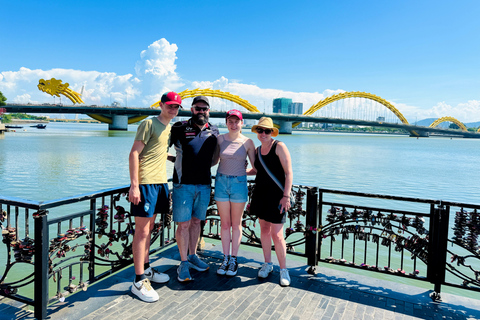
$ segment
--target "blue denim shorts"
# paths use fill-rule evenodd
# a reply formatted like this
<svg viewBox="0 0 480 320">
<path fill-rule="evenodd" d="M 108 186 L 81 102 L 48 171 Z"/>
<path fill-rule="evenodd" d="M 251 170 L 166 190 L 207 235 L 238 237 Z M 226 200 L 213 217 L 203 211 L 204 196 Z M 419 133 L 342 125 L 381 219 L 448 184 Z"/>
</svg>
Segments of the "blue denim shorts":
<svg viewBox="0 0 480 320">
<path fill-rule="evenodd" d="M 229 201 L 235 203 L 243 203 L 248 201 L 247 175 L 241 176 L 235 176 L 225 175 L 217 172 L 215 180 L 215 193 L 214 200 L 221 202 L 225 202 Z"/>
<path fill-rule="evenodd" d="M 146 217 L 151 218 L 157 213 L 169 213 L 169 193 L 168 184 L 166 183 L 164 184 L 143 184 L 139 186 L 141 196 L 141 200 L 139 204 L 135 205 L 131 203 L 130 211 L 132 216 L 141 217 Z"/>
<path fill-rule="evenodd" d="M 178 184 L 174 183 L 173 186 L 172 197 L 173 219 L 176 222 L 185 222 L 190 220 L 194 217 L 200 220 L 205 220 L 206 216 L 206 212 L 210 202 L 211 186 L 199 184 L 195 185 L 187 184 Z"/>
</svg>

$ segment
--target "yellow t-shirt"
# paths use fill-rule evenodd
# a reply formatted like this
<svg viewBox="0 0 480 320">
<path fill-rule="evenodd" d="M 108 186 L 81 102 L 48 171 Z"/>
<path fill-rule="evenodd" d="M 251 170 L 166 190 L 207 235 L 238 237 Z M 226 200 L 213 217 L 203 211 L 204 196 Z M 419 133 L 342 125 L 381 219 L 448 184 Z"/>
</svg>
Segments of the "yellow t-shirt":
<svg viewBox="0 0 480 320">
<path fill-rule="evenodd" d="M 146 145 L 139 156 L 139 184 L 156 184 L 167 183 L 166 163 L 168 150 L 171 126 L 169 124 L 166 126 L 159 121 L 157 117 L 153 117 L 146 120 L 140 124 L 137 130 L 135 141 L 141 141 Z"/>
</svg>

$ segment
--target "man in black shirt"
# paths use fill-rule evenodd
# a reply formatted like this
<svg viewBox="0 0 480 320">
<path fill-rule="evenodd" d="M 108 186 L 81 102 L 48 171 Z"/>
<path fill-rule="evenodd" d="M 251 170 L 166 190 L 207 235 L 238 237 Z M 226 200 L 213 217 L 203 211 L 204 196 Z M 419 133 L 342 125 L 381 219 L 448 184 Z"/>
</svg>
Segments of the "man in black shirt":
<svg viewBox="0 0 480 320">
<path fill-rule="evenodd" d="M 210 105 L 207 97 L 197 95 L 192 102 L 192 117 L 187 121 L 178 122 L 173 125 L 171 131 L 171 140 L 170 145 L 175 145 L 176 155 L 174 167 L 172 200 L 173 204 L 173 220 L 178 223 L 176 238 L 181 258 L 181 263 L 177 270 L 179 282 L 193 280 L 188 269 L 193 268 L 199 271 L 206 271 L 210 267 L 195 254 L 201 229 L 201 221 L 205 219 L 208 206 L 210 201 L 211 185 L 211 167 L 213 155 L 217 144 L 218 128 L 208 123 Z"/>
</svg>

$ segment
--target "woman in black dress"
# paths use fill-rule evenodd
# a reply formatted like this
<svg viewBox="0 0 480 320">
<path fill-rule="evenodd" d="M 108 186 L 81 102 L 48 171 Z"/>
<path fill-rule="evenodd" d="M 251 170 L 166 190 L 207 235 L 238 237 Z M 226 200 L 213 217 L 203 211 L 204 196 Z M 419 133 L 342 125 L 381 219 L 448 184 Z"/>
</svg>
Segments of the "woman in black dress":
<svg viewBox="0 0 480 320">
<path fill-rule="evenodd" d="M 284 237 L 283 225 L 286 219 L 286 213 L 290 208 L 290 191 L 292 186 L 293 176 L 290 154 L 285 144 L 272 138 L 278 136 L 278 129 L 274 127 L 272 119 L 267 117 L 262 117 L 257 125 L 252 126 L 252 132 L 257 133 L 257 137 L 262 145 L 256 149 L 256 156 L 254 166 L 256 170 L 255 188 L 252 195 L 252 199 L 250 207 L 250 212 L 259 218 L 261 230 L 261 242 L 265 261 L 258 273 L 258 278 L 266 278 L 273 270 L 273 265 L 271 259 L 271 249 L 272 239 L 275 246 L 275 250 L 280 266 L 280 285 L 287 286 L 290 284 L 290 279 L 286 265 L 286 243 Z M 266 171 L 264 164 L 279 182 L 284 189 L 283 191 Z M 263 165 L 259 158 L 259 152 L 263 160 Z"/>
</svg>

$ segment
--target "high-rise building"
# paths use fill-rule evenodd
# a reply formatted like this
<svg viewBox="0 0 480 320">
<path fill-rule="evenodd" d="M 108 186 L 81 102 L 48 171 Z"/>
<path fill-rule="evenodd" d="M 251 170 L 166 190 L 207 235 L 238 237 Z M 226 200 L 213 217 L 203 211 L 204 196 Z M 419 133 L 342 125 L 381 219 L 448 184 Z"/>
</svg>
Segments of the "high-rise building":
<svg viewBox="0 0 480 320">
<path fill-rule="evenodd" d="M 295 114 L 303 114 L 303 103 L 297 102 L 293 102 L 291 105 L 291 112 L 288 113 Z"/>
<path fill-rule="evenodd" d="M 273 113 L 281 113 L 286 114 L 291 113 L 291 109 L 292 99 L 284 98 L 278 98 L 273 100 Z"/>
</svg>

